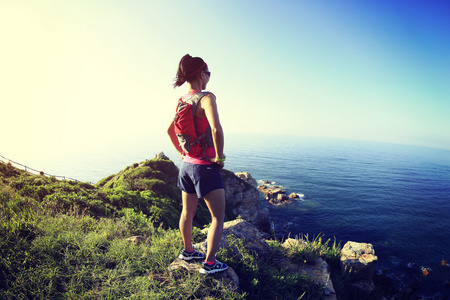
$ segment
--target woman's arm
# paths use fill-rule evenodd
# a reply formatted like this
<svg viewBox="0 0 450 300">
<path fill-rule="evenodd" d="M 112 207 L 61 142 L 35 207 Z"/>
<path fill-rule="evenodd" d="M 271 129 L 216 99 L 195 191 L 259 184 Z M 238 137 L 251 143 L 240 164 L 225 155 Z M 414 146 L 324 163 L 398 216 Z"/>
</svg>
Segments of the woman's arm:
<svg viewBox="0 0 450 300">
<path fill-rule="evenodd" d="M 224 147 L 224 135 L 222 127 L 220 123 L 218 111 L 215 96 L 212 94 L 208 94 L 201 99 L 200 106 L 204 111 L 210 125 L 213 139 L 214 145 L 216 152 L 216 157 L 213 161 L 223 166 L 225 164 L 222 162 L 218 162 L 217 159 L 223 159 L 224 157 L 223 151 Z"/>
<path fill-rule="evenodd" d="M 174 122 L 172 121 L 167 131 L 172 143 L 181 157 L 182 159 L 183 157 L 183 151 L 180 145 L 177 137 L 175 133 L 174 124 Z"/>
</svg>

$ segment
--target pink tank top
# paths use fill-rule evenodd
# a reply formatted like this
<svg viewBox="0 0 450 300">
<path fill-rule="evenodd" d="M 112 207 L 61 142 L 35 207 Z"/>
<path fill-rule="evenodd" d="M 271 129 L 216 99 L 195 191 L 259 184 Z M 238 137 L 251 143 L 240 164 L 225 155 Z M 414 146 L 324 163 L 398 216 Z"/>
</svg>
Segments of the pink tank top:
<svg viewBox="0 0 450 300">
<path fill-rule="evenodd" d="M 205 156 L 205 157 L 210 158 L 215 158 L 216 156 L 216 152 L 214 147 L 207 147 L 205 151 L 205 155 L 201 155 L 194 157 L 192 157 L 188 155 L 184 156 L 183 161 L 188 163 L 199 164 L 203 165 L 214 164 L 214 163 L 208 160 L 200 159 L 201 158 Z M 199 134 L 203 134 L 206 130 L 209 124 L 209 123 L 206 117 L 205 118 L 201 118 L 196 116 L 195 121 L 197 128 Z M 183 96 L 183 98 L 188 99 L 195 93 L 199 91 L 194 91 Z"/>
</svg>

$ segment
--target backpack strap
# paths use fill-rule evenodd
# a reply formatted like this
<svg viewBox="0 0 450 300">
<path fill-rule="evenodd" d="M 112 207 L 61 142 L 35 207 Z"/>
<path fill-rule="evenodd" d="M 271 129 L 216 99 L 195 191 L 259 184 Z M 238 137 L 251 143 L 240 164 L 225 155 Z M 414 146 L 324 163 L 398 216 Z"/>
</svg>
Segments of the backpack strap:
<svg viewBox="0 0 450 300">
<path fill-rule="evenodd" d="M 195 113 L 197 109 L 198 104 L 203 97 L 209 94 L 213 94 L 210 92 L 196 92 L 192 97 L 187 100 L 185 100 L 191 102 L 192 108 L 193 118 L 194 122 L 195 130 L 197 134 L 197 138 L 195 142 L 200 143 L 200 139 L 205 139 L 205 143 L 202 147 L 203 152 L 203 156 L 199 159 L 203 159 L 207 160 L 206 155 L 206 147 L 212 147 L 213 145 L 213 141 L 212 137 L 211 128 L 209 124 L 206 130 L 203 134 L 199 135 L 199 134 L 195 120 Z"/>
</svg>

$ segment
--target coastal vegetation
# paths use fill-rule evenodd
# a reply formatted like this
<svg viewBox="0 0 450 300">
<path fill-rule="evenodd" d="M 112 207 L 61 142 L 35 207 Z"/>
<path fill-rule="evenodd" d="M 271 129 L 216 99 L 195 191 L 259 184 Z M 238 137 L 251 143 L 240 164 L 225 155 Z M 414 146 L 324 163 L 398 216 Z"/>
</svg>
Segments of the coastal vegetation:
<svg viewBox="0 0 450 300">
<path fill-rule="evenodd" d="M 218 254 L 239 275 L 241 293 L 217 285 L 210 276 L 168 271 L 168 266 L 178 255 L 183 246 L 177 226 L 181 208 L 180 193 L 175 184 L 177 169 L 171 160 L 152 159 L 128 167 L 118 173 L 101 180 L 95 185 L 73 181 L 63 181 L 41 175 L 32 175 L 9 164 L 0 163 L 0 299 L 32 299 L 36 298 L 55 299 L 118 299 L 122 298 L 149 299 L 296 299 L 321 299 L 322 290 L 307 276 L 290 274 L 283 269 L 277 268 L 275 261 L 276 256 L 283 255 L 300 264 L 319 256 L 325 258 L 333 269 L 338 269 L 340 249 L 336 242 L 330 245 L 319 236 L 307 241 L 307 247 L 292 248 L 287 252 L 282 250 L 281 242 L 275 239 L 267 241 L 274 250 L 274 256 L 261 259 L 246 247 L 245 241 L 229 236 L 228 243 L 239 250 L 240 256 L 227 255 L 228 249 L 220 249 Z M 211 221 L 205 203 L 200 200 L 195 221 L 194 235 L 197 242 L 205 236 L 199 231 Z M 141 236 L 145 239 L 140 243 L 128 242 L 128 237 Z"/>
</svg>

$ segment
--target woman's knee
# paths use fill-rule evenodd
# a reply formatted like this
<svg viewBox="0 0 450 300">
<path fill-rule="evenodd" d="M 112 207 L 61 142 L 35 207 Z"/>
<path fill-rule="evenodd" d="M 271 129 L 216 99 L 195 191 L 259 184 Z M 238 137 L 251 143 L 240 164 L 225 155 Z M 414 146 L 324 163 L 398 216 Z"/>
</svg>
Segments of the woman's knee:
<svg viewBox="0 0 450 300">
<path fill-rule="evenodd" d="M 183 206 L 181 214 L 181 218 L 188 219 L 193 219 L 195 215 L 197 207 L 198 199 L 196 195 L 197 194 L 188 194 L 184 192 L 182 194 L 183 202 Z"/>
<path fill-rule="evenodd" d="M 214 214 L 211 213 L 211 216 L 212 222 L 223 223 L 224 223 L 225 215 L 225 213 L 221 214 L 222 213 L 216 214 L 218 213 Z"/>
<path fill-rule="evenodd" d="M 212 221 L 214 221 L 223 222 L 225 218 L 225 208 L 217 208 L 219 207 L 213 208 L 210 205 L 209 210 L 211 215 Z"/>
<path fill-rule="evenodd" d="M 191 220 L 194 218 L 196 212 L 195 208 L 194 210 L 189 210 L 183 209 L 181 213 L 181 217 L 182 219 Z"/>
</svg>

